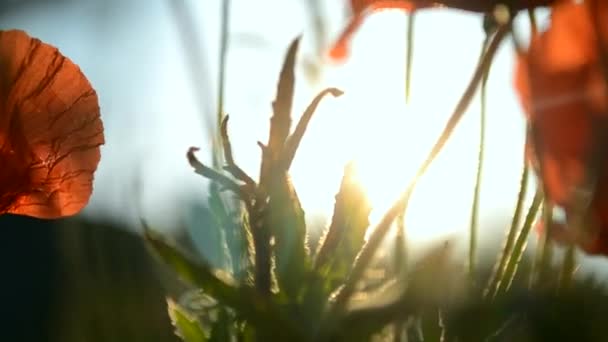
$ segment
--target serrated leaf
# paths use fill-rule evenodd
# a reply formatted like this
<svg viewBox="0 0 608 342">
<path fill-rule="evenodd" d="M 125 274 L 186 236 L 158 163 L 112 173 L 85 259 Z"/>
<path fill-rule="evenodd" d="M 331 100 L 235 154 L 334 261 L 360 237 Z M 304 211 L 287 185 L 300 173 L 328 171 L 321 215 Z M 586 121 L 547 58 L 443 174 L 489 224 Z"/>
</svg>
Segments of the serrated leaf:
<svg viewBox="0 0 608 342">
<path fill-rule="evenodd" d="M 371 211 L 371 207 L 367 197 L 362 187 L 356 180 L 354 165 L 349 163 L 345 168 L 339 192 L 336 196 L 332 221 L 324 238 L 315 261 L 315 268 L 322 273 L 327 282 L 328 291 L 332 291 L 345 280 L 352 267 L 353 262 L 364 243 L 365 234 L 369 225 L 369 215 Z"/>
<path fill-rule="evenodd" d="M 297 297 L 303 287 L 303 280 L 310 267 L 310 262 L 306 242 L 306 229 L 304 213 L 294 187 L 285 175 L 283 180 L 276 181 L 271 191 L 268 212 L 269 218 L 268 225 L 275 239 L 274 247 L 276 267 L 276 275 L 279 286 L 291 299 Z"/>
<path fill-rule="evenodd" d="M 186 342 L 205 342 L 209 341 L 202 327 L 196 319 L 197 318 L 192 317 L 180 306 L 171 299 L 167 298 L 168 313 L 175 330 L 176 335 Z"/>
<path fill-rule="evenodd" d="M 280 153 L 287 138 L 291 127 L 291 114 L 294 94 L 295 82 L 295 63 L 300 41 L 300 37 L 296 37 L 290 45 L 288 50 L 281 70 L 277 87 L 276 97 L 273 103 L 273 110 L 274 114 L 271 120 L 271 126 L 268 147 L 275 152 Z"/>
<path fill-rule="evenodd" d="M 280 73 L 275 100 L 272 105 L 273 109 L 273 114 L 270 121 L 270 129 L 267 147 L 263 151 L 259 183 L 261 187 L 267 186 L 274 178 L 274 174 L 277 167 L 277 163 L 280 159 L 287 139 L 290 132 L 292 122 L 291 115 L 293 100 L 295 81 L 295 63 L 301 37 L 297 37 L 291 44 L 288 50 Z"/>
</svg>

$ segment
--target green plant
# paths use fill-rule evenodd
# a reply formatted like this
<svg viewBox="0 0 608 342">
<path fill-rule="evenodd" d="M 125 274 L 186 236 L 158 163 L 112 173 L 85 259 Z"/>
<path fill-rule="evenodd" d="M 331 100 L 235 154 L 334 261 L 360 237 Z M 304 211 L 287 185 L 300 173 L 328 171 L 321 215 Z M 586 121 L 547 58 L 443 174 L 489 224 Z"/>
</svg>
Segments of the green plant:
<svg viewBox="0 0 608 342">
<path fill-rule="evenodd" d="M 367 341 L 372 339 L 465 341 L 498 340 L 542 340 L 556 335 L 543 327 L 545 317 L 521 302 L 552 302 L 547 308 L 561 315 L 549 315 L 551 324 L 559 324 L 571 313 L 576 301 L 597 298 L 597 318 L 579 321 L 577 336 L 584 340 L 597 340 L 597 329 L 605 322 L 599 304 L 606 300 L 605 293 L 594 283 L 580 283 L 573 280 L 574 254 L 571 250 L 559 273 L 550 262 L 548 244 L 539 254 L 540 261 L 532 271 L 522 262 L 528 236 L 543 199 L 542 191 L 538 191 L 520 228 L 520 222 L 527 185 L 528 169 L 524 168 L 517 207 L 504 248 L 493 271 L 485 272 L 474 264 L 475 240 L 471 238 L 468 273 L 453 262 L 450 243 L 440 244 L 407 269 L 402 259 L 396 262 L 398 269 L 378 278 L 368 276 L 367 271 L 374 268 L 387 270 L 395 266 L 373 257 L 396 218 L 402 217 L 417 181 L 421 177 L 445 144 L 470 103 L 477 88 L 485 83 L 492 59 L 501 41 L 510 31 L 511 21 L 488 26 L 488 38 L 475 73 L 439 139 L 420 168 L 416 177 L 365 240 L 370 206 L 364 193 L 353 179 L 353 167 L 347 165 L 335 203 L 332 220 L 316 251 L 309 250 L 303 209 L 289 177 L 289 169 L 309 123 L 320 101 L 327 95 L 340 96 L 343 92 L 334 88 L 325 89 L 314 98 L 292 131 L 291 113 L 295 79 L 294 70 L 299 38 L 289 47 L 280 75 L 267 144 L 259 143 L 262 155 L 259 181 L 254 180 L 235 163 L 228 133 L 228 116 L 222 119 L 220 133 L 225 166 L 219 170 L 204 165 L 193 155 L 197 148 L 189 149 L 187 156 L 196 173 L 212 180 L 215 187 L 210 187 L 210 204 L 219 229 L 230 230 L 242 243 L 224 243 L 232 260 L 230 272 L 213 269 L 209 264 L 183 252 L 146 227 L 146 238 L 153 250 L 189 284 L 194 288 L 194 297 L 181 301 L 168 299 L 169 313 L 178 334 L 185 341 Z M 221 190 L 235 194 L 237 201 L 222 201 Z M 543 282 L 534 282 L 530 288 L 527 280 L 535 274 L 544 274 Z M 474 205 L 472 212 L 472 233 L 476 230 Z M 402 253 L 396 243 L 396 254 Z"/>
</svg>

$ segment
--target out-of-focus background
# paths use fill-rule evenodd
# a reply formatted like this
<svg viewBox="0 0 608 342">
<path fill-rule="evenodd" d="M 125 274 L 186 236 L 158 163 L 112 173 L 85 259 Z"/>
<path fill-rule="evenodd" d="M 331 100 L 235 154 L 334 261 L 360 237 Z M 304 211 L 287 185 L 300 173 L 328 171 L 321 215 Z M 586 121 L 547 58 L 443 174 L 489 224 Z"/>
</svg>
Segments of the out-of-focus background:
<svg viewBox="0 0 608 342">
<path fill-rule="evenodd" d="M 98 92 L 106 137 L 91 203 L 78 217 L 53 222 L 12 216 L 1 217 L 3 274 L 2 291 L 7 327 L 19 337 L 13 341 L 174 341 L 164 306 L 165 293 L 178 290 L 149 257 L 140 238 L 139 217 L 214 263 L 220 250 L 211 243 L 213 231 L 206 210 L 207 181 L 194 174 L 184 156 L 189 146 L 201 146 L 200 160 L 210 162 L 211 140 L 210 130 L 217 107 L 219 51 L 222 1 L 138 0 L 16 0 L 0 2 L 0 29 L 18 28 L 54 46 L 79 65 Z M 408 182 L 458 100 L 476 64 L 484 36 L 481 16 L 454 10 L 422 11 L 416 15 L 411 104 L 404 104 L 406 18 L 403 12 L 391 11 L 372 15 L 355 38 L 349 59 L 343 64 L 330 63 L 324 55 L 347 21 L 347 0 L 232 0 L 230 6 L 225 103 L 236 158 L 248 173 L 257 176 L 259 152 L 256 140 L 265 141 L 278 72 L 288 44 L 297 34 L 303 34 L 303 50 L 299 57 L 295 109 L 296 118 L 320 87 L 337 86 L 346 92 L 342 98 L 323 101 L 297 156 L 292 174 L 309 222 L 320 230 L 330 214 L 344 164 L 352 158 L 358 162 L 361 178 L 374 206 L 373 223 Z M 481 196 L 481 249 L 493 256 L 509 223 L 516 200 L 522 164 L 523 115 L 512 86 L 513 54 L 511 42 L 504 43 L 494 63 L 489 81 L 486 155 Z M 479 106 L 475 101 L 448 146 L 417 188 L 407 216 L 409 244 L 415 248 L 444 237 L 467 238 L 477 154 Z M 600 273 L 606 262 L 588 258 L 583 270 Z M 523 38 L 527 34 L 525 17 L 516 23 Z M 539 11 L 541 25 L 547 14 Z M 439 208 L 443 215 L 428 215 Z"/>
</svg>

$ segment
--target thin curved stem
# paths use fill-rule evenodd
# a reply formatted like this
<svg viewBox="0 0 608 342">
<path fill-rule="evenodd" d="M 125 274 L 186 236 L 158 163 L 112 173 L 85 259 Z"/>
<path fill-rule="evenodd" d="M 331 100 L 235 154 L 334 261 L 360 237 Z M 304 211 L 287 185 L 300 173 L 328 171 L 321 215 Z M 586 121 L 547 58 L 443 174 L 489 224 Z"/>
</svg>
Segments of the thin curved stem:
<svg viewBox="0 0 608 342">
<path fill-rule="evenodd" d="M 218 133 L 221 129 L 225 113 L 224 112 L 226 73 L 227 55 L 229 36 L 229 30 L 230 8 L 231 0 L 222 0 L 221 20 L 220 43 L 219 59 L 218 82 L 217 108 L 216 117 L 216 130 Z M 218 134 L 215 137 L 214 142 L 219 150 L 222 135 Z M 215 168 L 219 168 L 221 164 L 219 153 L 214 159 L 214 163 L 219 163 L 213 167 Z"/>
<path fill-rule="evenodd" d="M 410 101 L 410 96 L 411 84 L 412 72 L 413 56 L 414 34 L 415 11 L 411 11 L 407 16 L 407 23 L 406 46 L 406 54 L 405 77 L 405 99 L 407 105 Z"/>
<path fill-rule="evenodd" d="M 537 189 L 535 196 L 526 216 L 523 226 L 517 238 L 511 255 L 508 261 L 506 270 L 504 276 L 498 286 L 496 293 L 505 292 L 510 288 L 514 279 L 520 262 L 527 244 L 528 236 L 543 200 L 542 190 Z"/>
<path fill-rule="evenodd" d="M 507 236 L 498 262 L 494 269 L 494 272 L 485 292 L 484 297 L 494 298 L 497 293 L 499 285 L 504 280 L 507 264 L 513 252 L 513 247 L 515 243 L 522 216 L 523 209 L 528 187 L 528 183 L 529 167 L 526 159 L 524 155 L 523 168 L 520 183 L 520 187 L 515 209 Z"/>
<path fill-rule="evenodd" d="M 480 192 L 483 169 L 484 149 L 486 125 L 486 109 L 487 105 L 486 96 L 486 87 L 489 74 L 489 68 L 485 72 L 482 79 L 480 94 L 480 122 L 478 155 L 476 175 L 471 213 L 468 262 L 468 271 L 470 279 L 473 280 L 475 275 L 474 275 L 476 260 L 477 238 L 479 213 Z M 488 42 L 488 37 L 486 37 L 482 45 L 482 53 L 480 57 L 481 59 L 482 57 Z"/>
<path fill-rule="evenodd" d="M 474 95 L 482 79 L 485 72 L 489 67 L 500 44 L 510 30 L 511 24 L 500 25 L 492 38 L 484 55 L 477 67 L 467 87 L 445 127 L 429 154 L 418 170 L 415 176 L 400 197 L 386 213 L 374 230 L 366 244 L 362 249 L 347 281 L 341 292 L 337 294 L 334 306 L 334 310 L 340 311 L 354 292 L 355 286 L 361 278 L 364 272 L 392 224 L 392 223 L 399 213 L 405 210 L 417 182 L 426 171 L 446 144 L 449 138 L 471 102 Z"/>
</svg>

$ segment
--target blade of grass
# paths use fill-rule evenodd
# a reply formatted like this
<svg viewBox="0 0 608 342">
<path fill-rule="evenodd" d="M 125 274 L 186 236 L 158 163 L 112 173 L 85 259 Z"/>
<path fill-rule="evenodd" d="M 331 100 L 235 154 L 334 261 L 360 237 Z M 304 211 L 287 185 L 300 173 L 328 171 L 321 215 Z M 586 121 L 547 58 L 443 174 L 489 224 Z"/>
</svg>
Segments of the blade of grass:
<svg viewBox="0 0 608 342">
<path fill-rule="evenodd" d="M 542 191 L 538 188 L 527 213 L 523 226 L 516 240 L 510 257 L 507 263 L 505 272 L 503 276 L 499 281 L 497 290 L 493 297 L 494 298 L 498 293 L 507 291 L 511 286 L 517 271 L 520 262 L 527 245 L 527 240 L 542 201 Z"/>
<path fill-rule="evenodd" d="M 520 180 L 520 187 L 516 205 L 511 224 L 506 237 L 501 254 L 493 272 L 492 278 L 491 278 L 484 294 L 484 297 L 494 298 L 498 291 L 499 284 L 503 280 L 508 260 L 510 259 L 515 242 L 522 215 L 524 205 L 525 197 L 527 193 L 528 183 L 529 167 L 524 155 L 523 171 Z"/>
<path fill-rule="evenodd" d="M 403 211 L 396 217 L 397 231 L 394 243 L 395 243 L 395 255 L 394 262 L 395 272 L 398 278 L 405 282 L 407 281 L 407 248 L 405 234 L 405 211 Z M 403 318 L 394 323 L 393 330 L 394 342 L 400 342 L 402 339 L 405 332 L 406 322 Z"/>
<path fill-rule="evenodd" d="M 411 79 L 412 74 L 413 54 L 414 32 L 415 15 L 415 11 L 411 11 L 407 16 L 407 22 L 406 45 L 406 54 L 405 77 L 405 99 L 407 105 L 410 101 Z"/>
<path fill-rule="evenodd" d="M 550 263 L 553 258 L 553 247 L 549 237 L 551 235 L 550 231 L 552 226 L 552 205 L 546 197 L 543 202 L 542 213 L 542 223 L 544 228 L 538 238 L 538 244 L 535 253 L 535 260 L 531 274 L 530 281 L 530 287 L 541 286 L 549 279 Z"/>
<path fill-rule="evenodd" d="M 225 113 L 224 109 L 225 95 L 225 90 L 227 62 L 227 54 L 229 39 L 229 30 L 230 10 L 231 0 L 222 0 L 221 21 L 220 42 L 219 57 L 218 84 L 216 122 L 214 138 L 214 144 L 219 151 L 221 144 L 221 137 L 220 133 Z M 219 164 L 213 166 L 218 169 L 221 165 L 221 155 L 219 155 L 213 160 Z"/>
<path fill-rule="evenodd" d="M 179 35 L 186 60 L 190 72 L 188 73 L 191 78 L 192 86 L 195 92 L 197 104 L 201 119 L 204 121 L 204 131 L 206 131 L 209 137 L 215 137 L 217 128 L 210 116 L 213 111 L 209 105 L 211 101 L 203 96 L 198 91 L 201 89 L 211 89 L 211 82 L 206 68 L 209 64 L 204 53 L 202 36 L 198 34 L 195 23 L 184 1 L 167 0 L 172 10 L 179 33 Z M 214 167 L 219 161 L 220 155 L 219 146 L 214 145 L 213 153 Z"/>
<path fill-rule="evenodd" d="M 565 290 L 571 288 L 574 276 L 576 269 L 576 250 L 573 245 L 569 245 L 566 250 L 564 256 L 561 269 L 560 275 L 560 279 L 559 290 Z"/>
<path fill-rule="evenodd" d="M 407 106 L 410 102 L 413 56 L 415 12 L 415 10 L 406 15 L 407 22 L 406 27 L 406 50 L 405 73 L 405 102 Z M 405 210 L 397 216 L 397 233 L 395 239 L 395 254 L 394 265 L 397 273 L 400 278 L 407 273 L 407 248 L 405 236 Z M 393 327 L 394 331 L 393 334 L 395 342 L 401 341 L 405 332 L 406 322 L 403 320 L 398 320 Z"/>
<path fill-rule="evenodd" d="M 410 94 L 412 73 L 413 55 L 414 37 L 415 11 L 412 11 L 405 15 L 407 19 L 406 36 L 406 49 L 405 72 L 405 101 L 406 105 L 410 103 L 411 99 Z M 397 231 L 395 245 L 395 269 L 401 274 L 406 272 L 405 268 L 407 264 L 407 254 L 405 240 L 405 210 L 397 216 Z"/>
<path fill-rule="evenodd" d="M 469 240 L 468 267 L 468 271 L 470 279 L 473 282 L 475 276 L 476 252 L 478 225 L 481 179 L 483 171 L 484 147 L 485 142 L 486 120 L 486 110 L 487 104 L 486 98 L 487 82 L 489 75 L 490 67 L 484 73 L 481 84 L 480 95 L 480 119 L 478 155 L 476 175 L 471 213 L 470 233 Z M 483 57 L 488 41 L 488 35 L 483 41 L 480 59 Z"/>
</svg>

